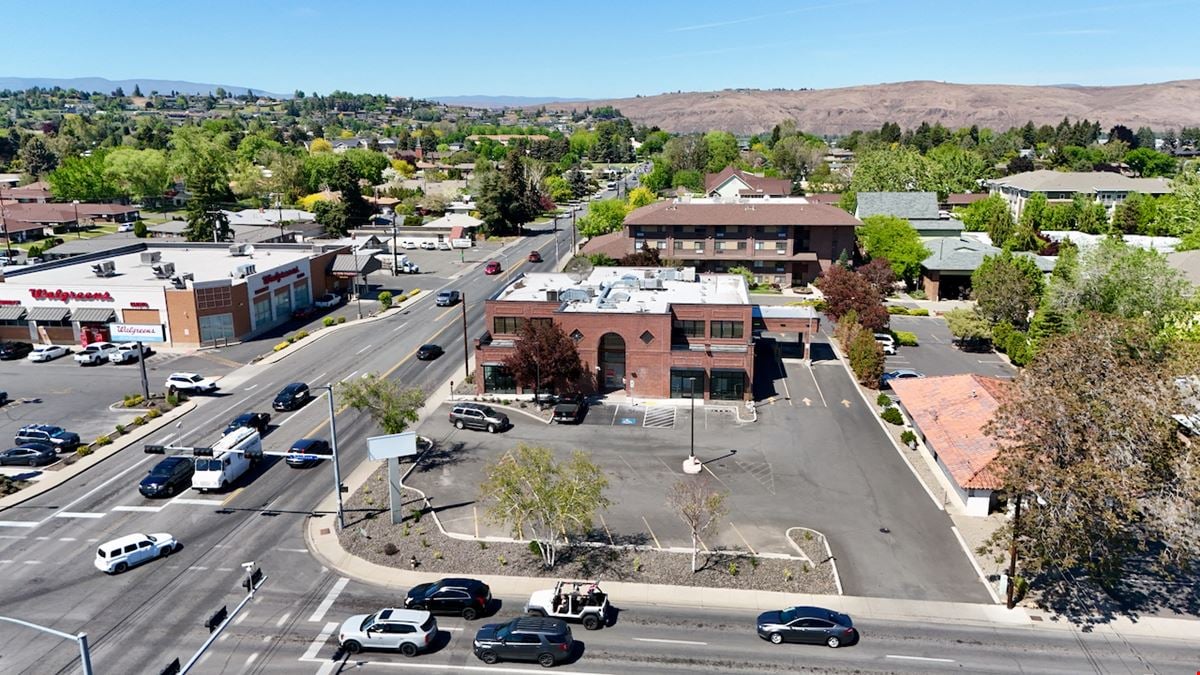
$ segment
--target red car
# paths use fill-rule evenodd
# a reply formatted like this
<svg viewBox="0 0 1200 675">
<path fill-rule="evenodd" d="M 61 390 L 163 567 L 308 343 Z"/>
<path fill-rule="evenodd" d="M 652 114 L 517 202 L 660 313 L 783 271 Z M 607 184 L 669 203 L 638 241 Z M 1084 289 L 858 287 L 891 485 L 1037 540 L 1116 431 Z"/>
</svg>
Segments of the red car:
<svg viewBox="0 0 1200 675">
<path fill-rule="evenodd" d="M 540 263 L 544 261 L 539 251 L 534 250 L 529 253 L 528 258 L 528 262 L 533 263 Z"/>
<path fill-rule="evenodd" d="M 495 275 L 500 274 L 502 270 L 501 265 L 498 261 L 489 261 L 486 265 L 484 271 L 485 275 Z"/>
</svg>

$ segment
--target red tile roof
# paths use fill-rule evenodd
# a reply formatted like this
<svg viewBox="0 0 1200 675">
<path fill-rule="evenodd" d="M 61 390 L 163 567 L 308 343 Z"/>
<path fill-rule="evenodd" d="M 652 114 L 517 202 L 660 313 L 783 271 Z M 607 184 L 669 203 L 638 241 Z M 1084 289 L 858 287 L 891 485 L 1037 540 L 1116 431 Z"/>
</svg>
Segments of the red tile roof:
<svg viewBox="0 0 1200 675">
<path fill-rule="evenodd" d="M 962 488 L 997 489 L 1003 484 L 991 465 L 1001 447 L 999 440 L 984 434 L 983 429 L 991 420 L 1010 383 L 1004 380 L 971 374 L 894 380 L 890 384 L 903 406 L 931 449 L 950 473 L 954 481 Z"/>
<path fill-rule="evenodd" d="M 581 248 L 581 253 L 586 254 L 604 253 L 614 260 L 619 260 L 634 251 L 634 244 L 631 238 L 627 236 L 625 231 L 621 230 L 591 238 Z"/>
<path fill-rule="evenodd" d="M 626 225 L 735 225 L 758 226 L 856 226 L 862 223 L 844 210 L 827 205 L 774 202 L 767 200 L 753 200 L 741 203 L 711 203 L 668 200 L 642 207 L 627 215 L 624 221 Z"/>
<path fill-rule="evenodd" d="M 741 190 L 739 194 L 750 195 L 760 194 L 774 196 L 788 196 L 791 192 L 792 185 L 789 179 L 768 178 L 744 172 L 734 167 L 730 166 L 717 173 L 705 175 L 705 193 L 710 193 L 730 178 L 735 176 L 748 186 L 750 190 Z"/>
</svg>

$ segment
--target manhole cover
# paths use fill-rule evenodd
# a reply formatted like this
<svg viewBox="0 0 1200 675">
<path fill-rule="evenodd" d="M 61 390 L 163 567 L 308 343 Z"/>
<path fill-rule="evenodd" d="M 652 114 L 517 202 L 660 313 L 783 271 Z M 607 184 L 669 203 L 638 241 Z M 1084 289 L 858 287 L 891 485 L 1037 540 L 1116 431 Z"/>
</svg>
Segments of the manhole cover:
<svg viewBox="0 0 1200 675">
<path fill-rule="evenodd" d="M 319 534 L 324 535 L 328 535 L 332 531 L 328 528 L 322 528 L 319 530 Z"/>
</svg>

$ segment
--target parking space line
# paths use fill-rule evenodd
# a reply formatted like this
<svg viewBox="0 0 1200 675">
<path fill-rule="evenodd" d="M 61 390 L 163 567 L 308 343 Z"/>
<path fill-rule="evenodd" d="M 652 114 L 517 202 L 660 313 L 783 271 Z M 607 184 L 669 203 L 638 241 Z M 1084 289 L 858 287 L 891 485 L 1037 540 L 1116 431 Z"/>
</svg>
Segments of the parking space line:
<svg viewBox="0 0 1200 675">
<path fill-rule="evenodd" d="M 314 659 L 324 644 L 337 628 L 339 624 L 336 622 L 330 622 L 325 624 L 322 630 L 309 646 L 301 658 L 301 660 Z"/>
<path fill-rule="evenodd" d="M 812 378 L 822 402 L 824 407 L 828 407 L 827 403 L 820 386 L 815 376 L 815 373 L 812 368 L 810 363 L 806 367 Z"/>
<path fill-rule="evenodd" d="M 643 515 L 642 517 L 643 521 L 646 525 L 647 529 L 651 535 L 652 539 L 654 539 L 656 548 L 660 550 L 662 549 L 661 545 L 655 534 L 649 524 L 647 519 Z"/>
<path fill-rule="evenodd" d="M 738 536 L 745 545 L 752 555 L 757 555 L 756 550 L 751 546 L 747 540 L 738 529 L 734 523 L 730 520 L 729 525 Z"/>
<path fill-rule="evenodd" d="M 102 518 L 107 514 L 103 512 L 71 512 L 63 511 L 55 514 L 53 517 L 58 518 L 91 519 L 97 519 Z"/>
</svg>

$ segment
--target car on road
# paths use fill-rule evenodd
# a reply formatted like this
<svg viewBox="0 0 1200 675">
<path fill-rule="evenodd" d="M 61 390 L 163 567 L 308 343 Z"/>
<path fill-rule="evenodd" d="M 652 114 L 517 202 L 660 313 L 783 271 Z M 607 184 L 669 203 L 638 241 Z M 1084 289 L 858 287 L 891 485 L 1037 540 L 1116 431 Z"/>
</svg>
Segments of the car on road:
<svg viewBox="0 0 1200 675">
<path fill-rule="evenodd" d="M 500 262 L 492 260 L 488 262 L 485 266 L 484 271 L 485 275 L 499 275 L 502 271 L 502 267 Z"/>
<path fill-rule="evenodd" d="M 296 468 L 304 468 L 313 466 L 319 463 L 324 459 L 333 457 L 329 443 L 323 439 L 311 438 L 301 438 L 292 444 L 285 459 L 287 465 Z"/>
<path fill-rule="evenodd" d="M 130 568 L 154 559 L 167 556 L 182 549 L 182 546 L 172 535 L 165 533 L 131 534 L 100 544 L 97 549 L 94 565 L 97 569 L 108 574 L 119 574 Z"/>
<path fill-rule="evenodd" d="M 356 654 L 365 649 L 395 650 L 411 658 L 431 646 L 438 633 L 437 620 L 427 611 L 385 608 L 373 614 L 355 615 L 345 620 L 339 629 L 338 638 L 340 647 L 348 654 Z"/>
<path fill-rule="evenodd" d="M 277 411 L 291 411 L 303 406 L 311 399 L 311 391 L 306 383 L 298 382 L 294 382 L 284 387 L 277 395 L 272 403 L 273 409 Z"/>
<path fill-rule="evenodd" d="M 574 649 L 574 643 L 569 626 L 563 621 L 558 619 L 535 617 L 519 617 L 505 623 L 484 625 L 478 630 L 473 641 L 473 654 L 486 664 L 494 664 L 502 660 L 537 662 L 544 667 L 551 667 L 570 658 Z"/>
<path fill-rule="evenodd" d="M 180 372 L 171 374 L 166 381 L 166 387 L 168 391 L 181 391 L 189 393 L 204 393 L 215 392 L 218 388 L 217 383 L 211 379 L 207 378 L 195 373 Z"/>
<path fill-rule="evenodd" d="M 443 290 L 438 293 L 435 300 L 436 306 L 452 306 L 458 303 L 461 299 L 461 293 L 456 290 Z"/>
<path fill-rule="evenodd" d="M 531 250 L 528 256 L 528 263 L 540 263 L 544 261 L 539 251 L 535 250 Z"/>
<path fill-rule="evenodd" d="M 189 488 L 195 471 L 195 464 L 191 458 L 184 456 L 172 456 L 163 459 L 151 469 L 139 484 L 139 493 L 148 498 L 173 496 Z"/>
<path fill-rule="evenodd" d="M 458 429 L 470 428 L 477 430 L 485 430 L 490 433 L 496 433 L 509 427 L 510 422 L 507 416 L 494 410 L 489 406 L 481 404 L 463 402 L 454 405 L 449 414 L 449 421 Z"/>
<path fill-rule="evenodd" d="M 26 357 L 26 359 L 32 362 L 47 362 L 65 356 L 70 353 L 68 349 L 60 345 L 36 345 Z"/>
<path fill-rule="evenodd" d="M 570 393 L 559 397 L 553 409 L 552 420 L 556 423 L 580 423 L 585 415 L 588 406 L 586 397 L 580 393 Z"/>
<path fill-rule="evenodd" d="M 265 434 L 269 426 L 270 414 L 259 412 L 246 412 L 237 416 L 228 424 L 222 435 L 231 433 L 243 427 L 255 429 L 261 434 Z"/>
<path fill-rule="evenodd" d="M 884 373 L 881 377 L 881 388 L 889 388 L 892 380 L 900 379 L 919 378 L 925 378 L 924 374 L 913 369 L 907 368 L 903 368 Z"/>
<path fill-rule="evenodd" d="M 33 345 L 27 342 L 13 341 L 0 342 L 0 360 L 12 360 L 25 358 L 33 349 Z"/>
<path fill-rule="evenodd" d="M 443 348 L 436 344 L 429 343 L 421 345 L 417 350 L 416 357 L 419 360 L 434 360 L 444 353 Z"/>
<path fill-rule="evenodd" d="M 108 360 L 114 364 L 120 364 L 133 363 L 137 362 L 139 351 L 137 343 L 125 343 L 117 346 L 117 349 L 108 355 Z M 147 344 L 142 344 L 140 352 L 143 358 L 152 354 L 152 349 Z"/>
<path fill-rule="evenodd" d="M 9 466 L 41 466 L 51 464 L 59 460 L 54 447 L 46 444 L 33 442 L 5 450 L 0 453 L 0 465 Z"/>
<path fill-rule="evenodd" d="M 322 309 L 336 307 L 342 302 L 342 296 L 336 293 L 326 293 L 314 301 L 315 306 Z"/>
<path fill-rule="evenodd" d="M 78 434 L 66 430 L 58 426 L 43 424 L 31 424 L 20 427 L 14 436 L 14 444 L 25 445 L 31 443 L 41 443 L 54 448 L 60 452 L 66 452 L 76 449 L 80 444 L 80 438 Z"/>
<path fill-rule="evenodd" d="M 118 348 L 116 344 L 108 342 L 97 342 L 88 345 L 74 355 L 73 359 L 78 363 L 82 365 L 96 365 L 108 362 L 111 354 L 116 352 Z"/>
<path fill-rule="evenodd" d="M 432 240 L 424 240 L 419 243 L 419 248 L 423 250 L 436 250 L 438 245 Z"/>
<path fill-rule="evenodd" d="M 804 606 L 797 606 L 778 611 L 764 612 L 757 617 L 756 628 L 758 636 L 775 644 L 790 642 L 813 644 L 824 644 L 832 648 L 854 643 L 857 639 L 858 635 L 849 616 L 825 608 Z"/>
<path fill-rule="evenodd" d="M 418 248 L 416 242 L 412 240 L 403 240 L 399 243 L 399 247 L 406 250 L 413 250 Z"/>
<path fill-rule="evenodd" d="M 588 630 L 596 630 L 608 624 L 609 616 L 609 604 L 607 594 L 600 590 L 599 581 L 559 580 L 553 589 L 534 591 L 523 609 L 530 616 L 548 617 L 579 622 Z"/>
<path fill-rule="evenodd" d="M 485 613 L 492 600 L 490 588 L 482 581 L 466 578 L 444 578 L 435 582 L 418 584 L 410 589 L 404 601 L 405 608 L 428 611 L 437 614 L 460 616 L 469 621 L 477 618 Z"/>
</svg>

